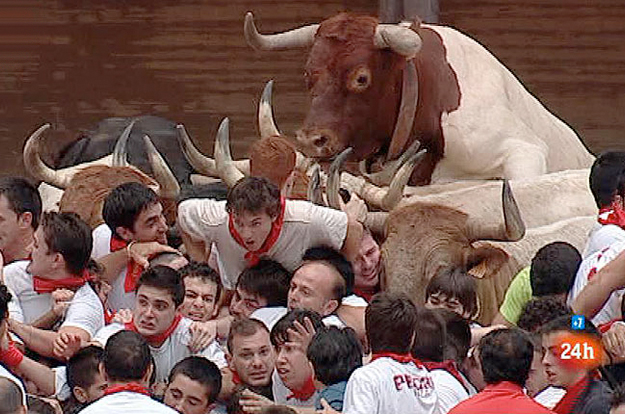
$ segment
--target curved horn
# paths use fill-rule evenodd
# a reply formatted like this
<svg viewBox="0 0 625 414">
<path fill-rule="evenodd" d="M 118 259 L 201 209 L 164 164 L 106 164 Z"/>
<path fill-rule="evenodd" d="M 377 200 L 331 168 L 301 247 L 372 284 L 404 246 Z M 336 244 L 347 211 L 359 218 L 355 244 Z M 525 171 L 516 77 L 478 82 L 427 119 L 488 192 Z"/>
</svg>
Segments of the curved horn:
<svg viewBox="0 0 625 414">
<path fill-rule="evenodd" d="M 480 220 L 469 218 L 467 221 L 467 236 L 470 241 L 485 240 L 508 241 L 519 241 L 525 234 L 526 229 L 508 180 L 503 180 L 502 195 L 502 201 L 504 217 L 504 223 L 496 225 L 484 223 Z"/>
<path fill-rule="evenodd" d="M 363 223 L 364 226 L 368 228 L 371 232 L 384 238 L 385 238 L 386 227 L 386 221 L 388 217 L 389 212 L 368 212 Z"/>
<path fill-rule="evenodd" d="M 231 156 L 229 138 L 229 120 L 227 117 L 222 120 L 217 133 L 214 152 L 216 167 L 220 177 L 224 181 L 229 188 L 233 186 L 241 179 L 245 176 L 235 167 Z"/>
<path fill-rule="evenodd" d="M 272 94 L 273 80 L 269 80 L 266 84 L 262 94 L 258 109 L 258 126 L 261 139 L 273 136 L 282 135 L 275 124 L 272 108 Z"/>
<path fill-rule="evenodd" d="M 254 22 L 254 18 L 252 12 L 247 12 L 245 17 L 244 30 L 245 37 L 248 44 L 257 50 L 281 50 L 295 48 L 302 48 L 310 46 L 314 41 L 314 37 L 319 25 L 315 24 L 302 27 L 285 32 L 271 35 L 262 35 L 258 32 Z"/>
<path fill-rule="evenodd" d="M 336 209 L 341 210 L 341 198 L 339 193 L 340 183 L 340 168 L 347 158 L 353 151 L 352 147 L 348 147 L 339 154 L 332 163 L 329 170 L 326 188 L 326 193 L 329 206 Z"/>
<path fill-rule="evenodd" d="M 166 162 L 156 148 L 148 135 L 144 135 L 143 139 L 151 168 L 155 179 L 160 184 L 159 196 L 168 199 L 176 199 L 180 192 L 180 186 Z"/>
<path fill-rule="evenodd" d="M 64 189 L 68 186 L 76 171 L 75 169 L 69 169 L 55 170 L 47 166 L 42 160 L 40 156 L 41 148 L 41 136 L 43 132 L 50 128 L 51 124 L 47 123 L 41 126 L 28 137 L 23 152 L 23 160 L 26 170 L 34 177 L 59 188 Z"/>
<path fill-rule="evenodd" d="M 124 130 L 120 136 L 114 148 L 112 159 L 112 166 L 127 166 L 129 165 L 127 157 L 127 145 L 130 134 L 133 127 L 136 121 L 135 117 L 130 123 Z"/>
<path fill-rule="evenodd" d="M 418 152 L 413 153 L 409 157 L 401 166 L 395 175 L 386 193 L 381 201 L 380 206 L 383 210 L 389 211 L 396 207 L 403 197 L 403 191 L 409 180 L 415 167 L 425 156 L 427 151 L 424 149 Z M 418 150 L 418 145 L 414 146 L 413 143 L 414 151 Z"/>
<path fill-rule="evenodd" d="M 403 56 L 408 60 L 413 59 L 420 50 L 422 46 L 422 39 L 416 32 L 409 28 L 396 25 L 386 24 L 378 24 L 374 37 L 374 45 L 378 48 L 390 48 L 395 52 Z"/>
<path fill-rule="evenodd" d="M 312 169 L 312 171 L 308 185 L 307 192 L 307 197 L 309 201 L 315 204 L 325 206 L 324 202 L 321 187 L 321 183 L 320 168 L 319 164 L 315 164 L 315 165 Z"/>
</svg>

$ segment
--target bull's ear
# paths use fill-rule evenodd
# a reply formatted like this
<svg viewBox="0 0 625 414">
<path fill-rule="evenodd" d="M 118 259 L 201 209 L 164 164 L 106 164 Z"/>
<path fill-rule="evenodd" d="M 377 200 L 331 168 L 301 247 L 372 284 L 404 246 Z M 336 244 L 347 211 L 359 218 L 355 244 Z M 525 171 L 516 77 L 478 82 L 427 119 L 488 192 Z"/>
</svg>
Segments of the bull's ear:
<svg viewBox="0 0 625 414">
<path fill-rule="evenodd" d="M 478 243 L 478 246 L 471 248 L 467 256 L 466 262 L 467 266 L 467 273 L 479 279 L 494 277 L 509 260 L 509 255 L 501 249 L 487 243 L 482 244 Z"/>
</svg>

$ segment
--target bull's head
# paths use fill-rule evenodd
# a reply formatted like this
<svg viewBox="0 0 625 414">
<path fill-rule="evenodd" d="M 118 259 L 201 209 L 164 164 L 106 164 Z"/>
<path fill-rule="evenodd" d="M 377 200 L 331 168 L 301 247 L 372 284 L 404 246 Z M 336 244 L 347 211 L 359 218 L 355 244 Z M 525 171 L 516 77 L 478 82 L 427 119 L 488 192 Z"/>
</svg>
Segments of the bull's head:
<svg viewBox="0 0 625 414">
<path fill-rule="evenodd" d="M 398 116 L 402 92 L 402 71 L 406 65 L 406 60 L 414 58 L 421 47 L 421 38 L 414 30 L 400 26 L 379 24 L 375 18 L 340 14 L 317 25 L 310 25 L 287 32 L 273 35 L 259 35 L 254 24 L 252 14 L 248 12 L 245 22 L 245 33 L 248 43 L 257 49 L 284 49 L 298 47 L 311 47 L 305 70 L 306 85 L 312 97 L 311 108 L 297 137 L 298 141 L 306 155 L 323 159 L 332 158 L 348 146 L 358 148 L 354 155 L 358 160 L 367 158 L 384 148 L 393 134 Z"/>
</svg>

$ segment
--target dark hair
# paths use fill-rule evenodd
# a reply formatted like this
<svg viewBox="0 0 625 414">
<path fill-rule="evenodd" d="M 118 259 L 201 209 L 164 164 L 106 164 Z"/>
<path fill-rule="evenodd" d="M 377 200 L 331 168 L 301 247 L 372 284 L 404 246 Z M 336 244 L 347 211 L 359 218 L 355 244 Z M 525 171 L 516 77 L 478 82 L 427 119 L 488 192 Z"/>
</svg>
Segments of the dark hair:
<svg viewBox="0 0 625 414">
<path fill-rule="evenodd" d="M 77 386 L 83 388 L 87 388 L 94 383 L 95 376 L 98 372 L 100 363 L 103 359 L 104 351 L 100 346 L 90 345 L 81 349 L 68 360 L 66 367 L 67 383 L 73 393 L 73 388 Z"/>
<path fill-rule="evenodd" d="M 611 408 L 615 408 L 621 405 L 625 404 L 625 385 L 621 384 L 613 389 L 613 391 L 611 399 Z"/>
<path fill-rule="evenodd" d="M 208 400 L 209 404 L 214 403 L 221 390 L 222 382 L 222 375 L 215 363 L 203 357 L 197 356 L 190 356 L 176 363 L 170 372 L 168 379 L 170 385 L 177 375 L 181 374 L 194 381 L 198 382 L 207 390 Z"/>
<path fill-rule="evenodd" d="M 444 361 L 445 357 L 446 327 L 442 316 L 433 310 L 418 307 L 416 310 L 415 337 L 411 352 L 414 357 L 426 361 L 440 362 Z"/>
<path fill-rule="evenodd" d="M 479 344 L 479 356 L 483 372 L 484 380 L 487 384 L 495 384 L 502 381 L 509 381 L 517 384 L 523 387 L 528 377 L 533 357 L 534 347 L 527 333 L 518 329 L 499 329 L 490 332 L 482 338 Z"/>
<path fill-rule="evenodd" d="M 158 266 L 150 267 L 144 271 L 143 271 L 137 283 L 136 292 L 143 285 L 165 290 L 170 294 L 176 307 L 183 303 L 185 292 L 184 284 L 180 275 L 179 272 L 169 267 L 161 265 L 156 265 Z"/>
<path fill-rule="evenodd" d="M 0 179 L 0 194 L 5 196 L 12 211 L 19 216 L 26 212 L 30 212 L 32 216 L 31 227 L 35 230 L 37 229 L 42 212 L 42 201 L 39 193 L 36 187 L 31 184 L 28 180 L 20 177 L 4 177 Z"/>
<path fill-rule="evenodd" d="M 233 345 L 234 337 L 240 336 L 244 337 L 248 337 L 253 335 L 260 330 L 263 330 L 269 333 L 268 328 L 262 322 L 255 319 L 245 318 L 237 318 L 231 324 L 227 339 L 227 349 L 232 355 L 233 351 Z"/>
<path fill-rule="evenodd" d="M 257 264 L 251 267 L 247 268 L 241 272 L 237 281 L 237 287 L 248 293 L 264 298 L 267 302 L 267 307 L 280 306 L 287 307 L 288 292 L 292 275 L 279 263 L 273 260 L 267 259 L 261 259 Z"/>
<path fill-rule="evenodd" d="M 535 332 L 537 331 L 548 322 L 561 316 L 571 315 L 572 312 L 563 301 L 552 296 L 549 296 L 531 300 L 525 305 L 521 314 L 517 322 L 518 327 L 528 332 Z"/>
<path fill-rule="evenodd" d="M 51 403 L 41 397 L 29 394 L 28 393 L 26 397 L 28 409 L 28 413 L 45 414 L 56 414 L 56 409 L 51 404 Z"/>
<path fill-rule="evenodd" d="M 308 310 L 296 309 L 288 312 L 280 319 L 276 323 L 273 327 L 270 333 L 270 338 L 272 343 L 275 347 L 279 347 L 289 340 L 288 334 L 288 330 L 295 328 L 294 324 L 296 321 L 303 325 L 305 324 L 305 320 L 306 318 L 310 319 L 315 330 L 316 331 L 324 327 L 321 317 L 318 313 Z"/>
<path fill-rule="evenodd" d="M 11 379 L 4 377 L 0 377 L 0 400 L 2 403 L 0 407 L 0 413 L 5 414 L 9 414 L 16 413 L 23 404 L 23 393 L 19 386 Z"/>
<path fill-rule="evenodd" d="M 259 177 L 245 177 L 238 181 L 229 191 L 227 196 L 226 209 L 229 214 L 234 214 L 249 213 L 256 214 L 264 212 L 271 217 L 274 218 L 280 214 L 281 206 L 280 190 L 276 185 L 265 178 Z"/>
<path fill-rule="evenodd" d="M 436 294 L 443 294 L 448 298 L 456 298 L 463 307 L 464 311 L 469 313 L 474 318 L 477 314 L 478 310 L 477 285 L 475 279 L 464 271 L 459 269 L 443 269 L 436 273 L 430 280 L 426 288 L 426 301 L 429 296 Z"/>
<path fill-rule="evenodd" d="M 113 189 L 105 199 L 102 211 L 102 217 L 113 233 L 116 234 L 117 227 L 122 227 L 134 231 L 134 225 L 137 218 L 147 207 L 159 202 L 157 194 L 152 190 L 143 184 L 136 182 L 129 182 L 120 185 Z"/>
<path fill-rule="evenodd" d="M 580 254 L 576 248 L 570 244 L 565 242 L 552 242 L 540 248 L 533 258 L 531 263 L 530 274 L 530 280 L 533 296 L 544 296 L 557 294 L 568 293 L 575 278 L 577 271 L 582 259 Z"/>
<path fill-rule="evenodd" d="M 219 298 L 222 290 L 222 286 L 220 277 L 208 264 L 194 261 L 190 261 L 190 262 L 179 270 L 179 272 L 183 280 L 188 277 L 199 278 L 205 283 L 213 283 L 217 286 L 216 295 L 216 302 Z"/>
<path fill-rule="evenodd" d="M 354 283 L 354 275 L 351 263 L 339 252 L 332 248 L 324 246 L 318 246 L 307 249 L 302 259 L 304 262 L 322 262 L 336 270 L 342 277 L 343 283 L 338 284 L 333 288 L 334 299 L 339 300 L 348 295 L 352 294 Z"/>
<path fill-rule="evenodd" d="M 152 363 L 151 355 L 149 347 L 145 339 L 136 332 L 124 330 L 116 333 L 109 338 L 104 349 L 103 364 L 107 375 L 111 381 L 126 382 L 134 380 L 140 380 L 144 377 Z"/>
<path fill-rule="evenodd" d="M 76 213 L 68 213 L 46 212 L 43 216 L 42 223 L 41 223 L 45 240 L 50 252 L 55 253 L 59 253 L 63 256 L 67 271 L 72 274 L 79 275 L 87 268 L 91 259 L 92 245 L 93 243 L 91 229 L 88 224 L 81 219 Z"/>
<path fill-rule="evenodd" d="M 307 349 L 307 356 L 314 368 L 315 375 L 316 379 L 327 386 L 343 381 L 347 381 L 355 369 L 362 366 L 362 349 L 359 341 L 353 329 L 349 328 L 340 329 L 335 326 L 325 327 L 318 330 L 313 337 Z"/>
<path fill-rule="evenodd" d="M 591 168 L 589 180 L 590 188 L 598 208 L 606 207 L 610 205 L 615 195 L 625 196 L 625 152 L 608 151 L 599 155 L 595 160 Z"/>
<path fill-rule="evenodd" d="M 12 298 L 12 295 L 4 284 L 0 284 L 0 324 L 9 316 L 8 305 Z"/>
<path fill-rule="evenodd" d="M 463 363 L 467 356 L 471 345 L 471 329 L 468 321 L 456 313 L 448 309 L 434 309 L 434 312 L 438 314 L 443 320 L 445 324 L 446 339 L 445 343 L 444 360 L 455 360 L 459 366 Z"/>
<path fill-rule="evenodd" d="M 551 320 L 540 329 L 540 334 L 544 335 L 560 331 L 565 331 L 574 333 L 585 334 L 593 336 L 597 338 L 601 338 L 601 335 L 593 323 L 588 319 L 585 320 L 584 329 L 577 329 L 573 328 L 572 321 L 574 315 L 570 314 L 569 315 L 561 316 Z"/>
<path fill-rule="evenodd" d="M 373 353 L 390 352 L 405 354 L 409 352 L 415 331 L 416 315 L 416 308 L 412 301 L 404 294 L 382 292 L 373 296 L 371 301 L 365 312 L 365 325 L 368 342 Z"/>
</svg>

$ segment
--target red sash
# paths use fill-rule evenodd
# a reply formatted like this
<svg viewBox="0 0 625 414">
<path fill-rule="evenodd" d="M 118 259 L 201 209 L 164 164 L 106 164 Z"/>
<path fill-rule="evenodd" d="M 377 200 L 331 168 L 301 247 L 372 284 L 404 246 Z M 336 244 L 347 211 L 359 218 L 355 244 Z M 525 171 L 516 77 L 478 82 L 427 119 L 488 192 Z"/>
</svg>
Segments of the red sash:
<svg viewBox="0 0 625 414">
<path fill-rule="evenodd" d="M 104 396 L 109 395 L 120 392 L 127 391 L 142 394 L 148 396 L 150 395 L 149 391 L 146 387 L 135 382 L 130 383 L 122 384 L 114 386 L 108 387 L 104 390 Z"/>
<path fill-rule="evenodd" d="M 598 222 L 603 225 L 612 224 L 620 227 L 625 229 L 625 211 L 619 203 L 613 202 L 610 207 L 599 209 Z"/>
<path fill-rule="evenodd" d="M 423 363 L 419 359 L 415 358 L 409 354 L 400 354 L 389 352 L 382 352 L 380 353 L 374 353 L 372 356 L 372 361 L 381 358 L 385 357 L 390 358 L 398 362 L 403 363 L 407 363 L 412 362 L 418 367 L 423 367 Z"/>
<path fill-rule="evenodd" d="M 144 337 L 149 344 L 162 344 L 166 339 L 170 337 L 174 330 L 176 329 L 182 318 L 182 314 L 177 314 L 172 322 L 172 323 L 164 332 Z M 137 328 L 133 321 L 132 321 L 125 324 L 125 329 L 130 331 L 137 332 Z"/>
<path fill-rule="evenodd" d="M 590 384 L 590 379 L 588 375 L 586 375 L 579 381 L 567 389 L 566 393 L 562 399 L 557 403 L 553 409 L 554 412 L 558 414 L 567 414 L 571 413 L 576 404 L 578 403 L 589 386 Z"/>
<path fill-rule="evenodd" d="M 133 259 L 129 258 L 127 267 L 125 280 L 124 285 L 124 289 L 126 293 L 133 292 L 136 288 L 136 284 L 143 270 L 143 268 L 132 260 Z M 128 242 L 124 240 L 113 234 L 110 241 L 110 251 L 114 252 L 127 248 Z"/>
<path fill-rule="evenodd" d="M 33 276 L 33 289 L 39 294 L 46 293 L 50 293 L 57 289 L 62 288 L 73 290 L 81 287 L 89 281 L 93 280 L 93 275 L 88 270 L 84 270 L 81 276 L 76 276 L 55 280 L 42 278 L 38 276 Z"/>
<path fill-rule="evenodd" d="M 466 388 L 465 382 L 460 373 L 457 369 L 455 361 L 451 360 L 446 360 L 442 362 L 437 362 L 431 361 L 425 362 L 424 365 L 429 371 L 437 369 L 443 370 L 447 372 L 452 375 L 455 379 L 459 381 L 461 385 Z"/>
<path fill-rule="evenodd" d="M 313 377 L 311 375 L 301 389 L 296 390 L 292 390 L 291 389 L 292 393 L 286 397 L 288 401 L 288 399 L 295 398 L 300 401 L 305 401 L 312 397 L 316 390 L 314 383 Z"/>
<path fill-rule="evenodd" d="M 285 200 L 282 196 L 280 201 L 281 205 L 281 210 L 277 218 L 272 222 L 272 226 L 269 234 L 263 243 L 260 249 L 253 251 L 247 251 L 245 257 L 248 266 L 255 266 L 259 261 L 261 256 L 271 249 L 279 237 L 283 225 L 285 210 Z M 234 226 L 233 214 L 229 214 L 229 230 L 231 235 L 237 243 L 245 248 L 245 244 L 242 238 Z"/>
</svg>

